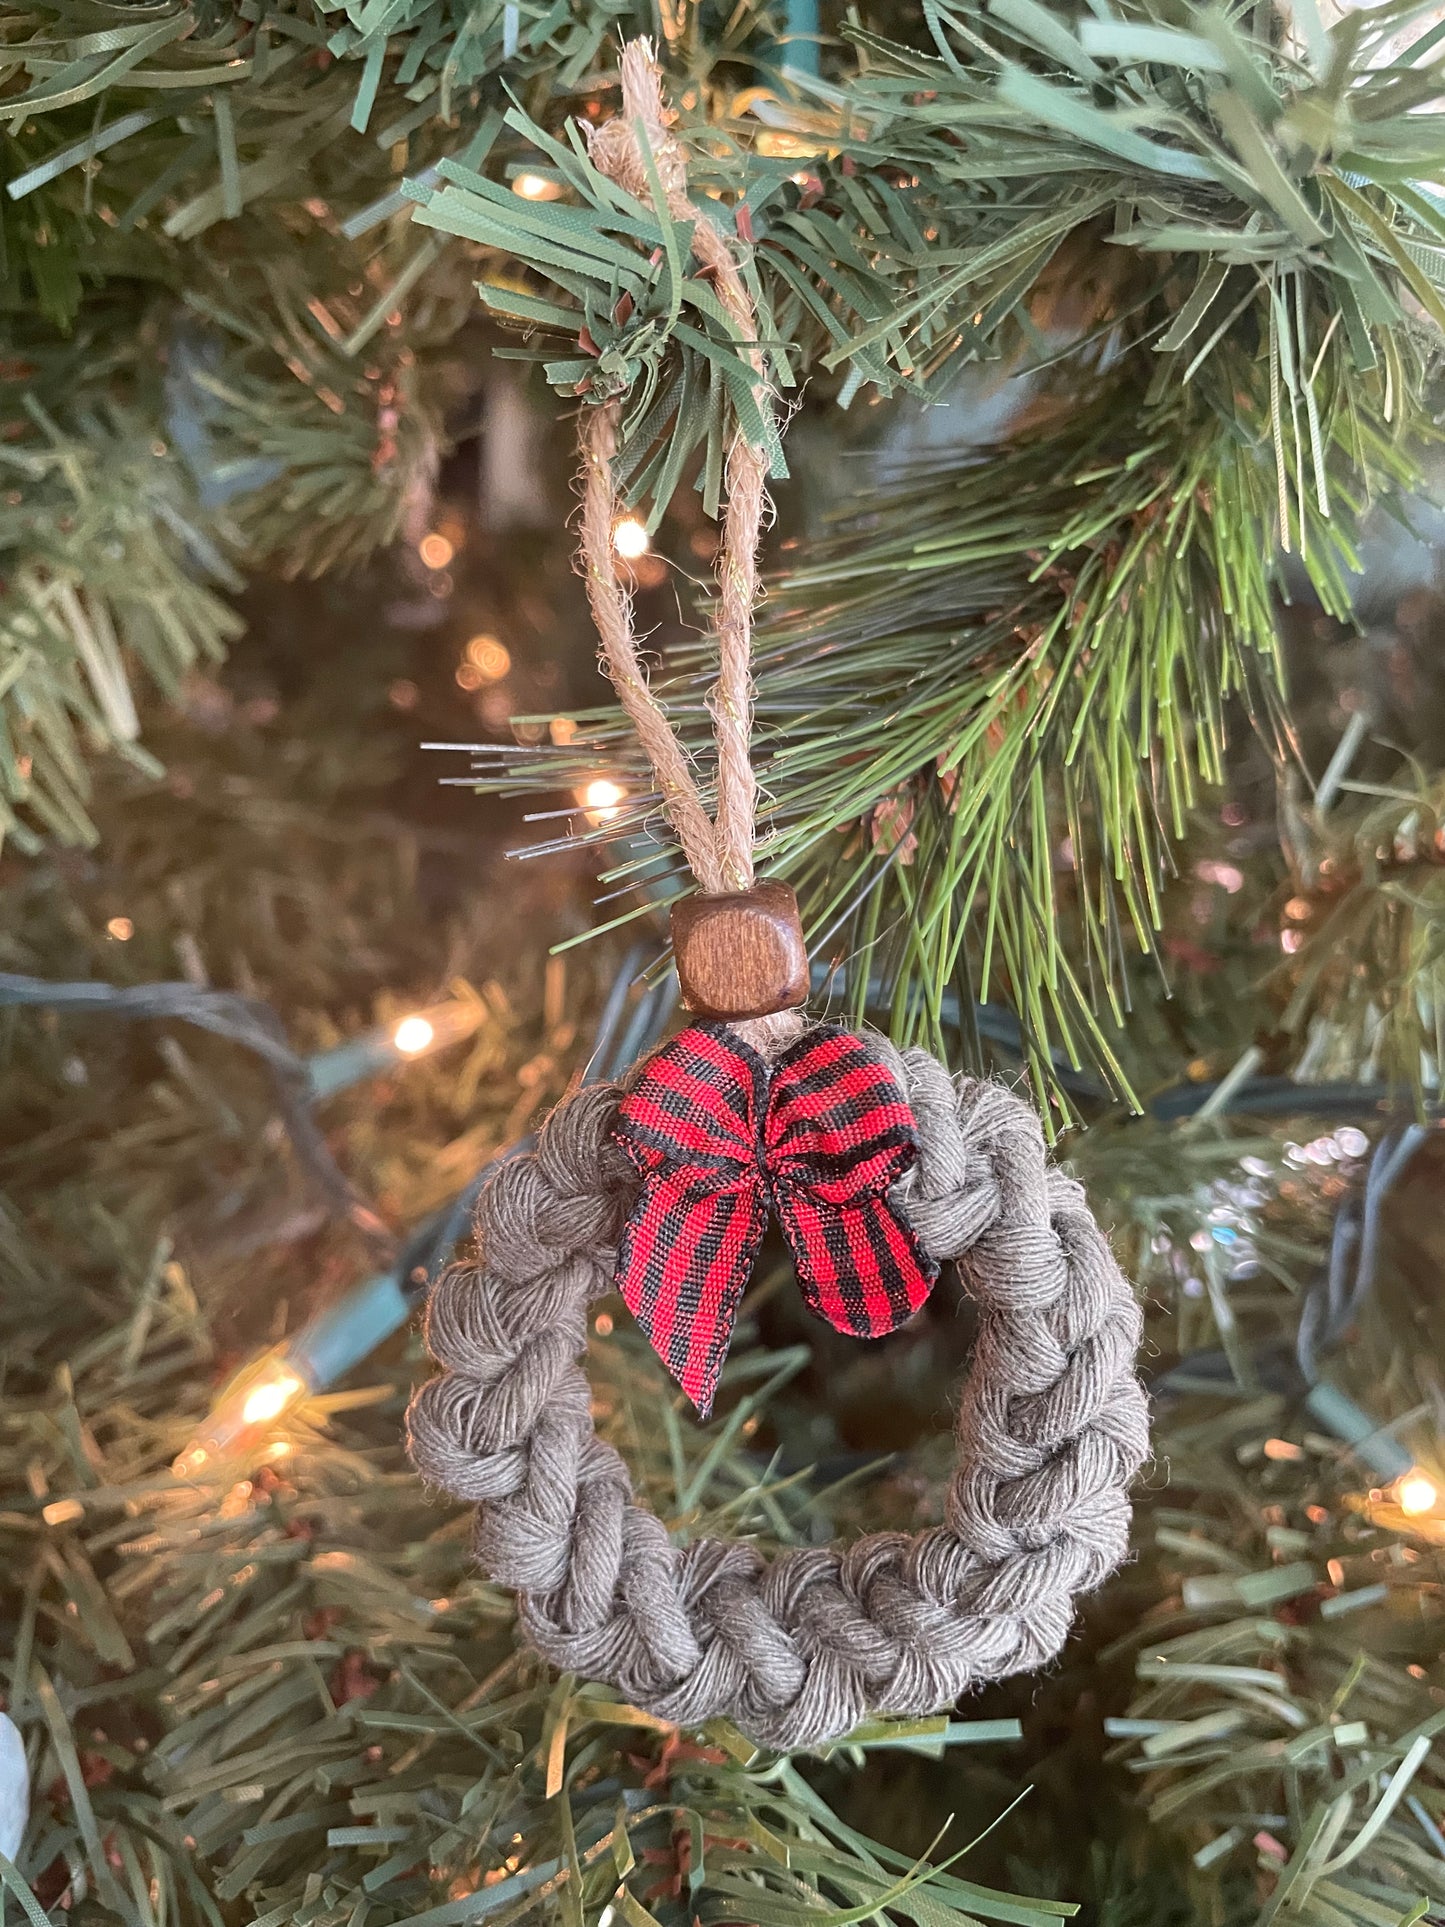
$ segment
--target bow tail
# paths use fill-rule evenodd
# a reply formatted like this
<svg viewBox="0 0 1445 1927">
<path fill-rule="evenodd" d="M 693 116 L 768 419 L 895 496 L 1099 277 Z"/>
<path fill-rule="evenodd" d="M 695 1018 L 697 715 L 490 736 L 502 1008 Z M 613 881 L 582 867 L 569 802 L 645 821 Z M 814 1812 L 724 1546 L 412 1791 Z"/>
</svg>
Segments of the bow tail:
<svg viewBox="0 0 1445 1927">
<path fill-rule="evenodd" d="M 716 1171 L 683 1168 L 648 1175 L 624 1230 L 619 1249 L 616 1283 L 629 1309 L 659 1358 L 703 1418 L 709 1415 L 729 1346 L 740 1300 L 766 1226 L 767 1212 L 760 1185 L 747 1174 L 720 1187 Z"/>
<path fill-rule="evenodd" d="M 920 1249 L 910 1228 L 895 1213 L 886 1195 L 874 1195 L 841 1204 L 792 1188 L 777 1198 L 778 1214 L 791 1250 L 803 1300 L 811 1313 L 844 1334 L 864 1338 L 882 1337 L 905 1323 L 929 1297 L 939 1269 Z"/>
</svg>

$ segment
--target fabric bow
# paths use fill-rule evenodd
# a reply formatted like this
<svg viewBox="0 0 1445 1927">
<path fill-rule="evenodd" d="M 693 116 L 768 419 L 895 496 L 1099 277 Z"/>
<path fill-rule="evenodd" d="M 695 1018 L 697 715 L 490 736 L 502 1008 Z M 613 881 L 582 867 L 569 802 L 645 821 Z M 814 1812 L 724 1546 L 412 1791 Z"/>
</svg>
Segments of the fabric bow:
<svg viewBox="0 0 1445 1927">
<path fill-rule="evenodd" d="M 649 1061 L 637 1086 L 621 1103 L 615 1137 L 644 1180 L 620 1244 L 617 1283 L 628 1307 L 665 1365 L 704 1418 L 710 1411 L 748 1274 L 773 1210 L 787 1236 L 806 1308 L 841 1332 L 860 1337 L 882 1337 L 906 1321 L 927 1298 L 938 1271 L 889 1202 L 889 1191 L 918 1154 L 917 1124 L 891 1069 L 856 1036 L 836 1027 L 815 1027 L 770 1066 L 725 1025 L 697 1024 L 686 1029 Z"/>
</svg>

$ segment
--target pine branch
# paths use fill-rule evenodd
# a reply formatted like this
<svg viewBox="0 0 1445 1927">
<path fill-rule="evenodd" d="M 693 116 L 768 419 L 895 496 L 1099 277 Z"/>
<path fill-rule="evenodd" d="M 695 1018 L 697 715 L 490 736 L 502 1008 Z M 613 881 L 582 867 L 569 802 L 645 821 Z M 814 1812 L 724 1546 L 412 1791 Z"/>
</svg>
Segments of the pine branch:
<svg viewBox="0 0 1445 1927">
<path fill-rule="evenodd" d="M 1188 7 L 1184 30 L 1171 10 L 1144 5 L 1096 16 L 1078 29 L 1033 8 L 994 9 L 983 26 L 943 6 L 929 14 L 938 51 L 925 54 L 855 32 L 860 68 L 805 112 L 782 100 L 760 104 L 764 130 L 728 115 L 726 99 L 704 101 L 683 126 L 694 142 L 696 182 L 731 205 L 740 239 L 753 242 L 760 335 L 784 387 L 803 370 L 844 377 L 835 392 L 846 403 L 864 386 L 934 392 L 951 367 L 997 354 L 1038 326 L 1041 300 L 1089 257 L 1098 314 L 1126 312 L 1135 352 L 1159 351 L 1156 379 L 1188 381 L 1215 355 L 1267 335 L 1279 360 L 1295 435 L 1303 420 L 1319 467 L 1312 370 L 1323 341 L 1302 329 L 1306 311 L 1343 328 L 1349 368 L 1362 373 L 1406 355 L 1419 318 L 1432 341 L 1445 318 L 1445 208 L 1407 178 L 1441 148 L 1441 125 L 1417 110 L 1439 90 L 1437 66 L 1405 56 L 1380 66 L 1386 24 L 1349 18 L 1308 50 L 1257 38 L 1214 8 Z M 722 450 L 738 427 L 748 433 L 747 344 L 734 342 L 705 285 L 687 277 L 687 240 L 661 207 L 643 211 L 591 169 L 575 126 L 560 140 L 515 108 L 506 123 L 544 158 L 564 201 L 521 207 L 495 184 L 447 163 L 420 193 L 422 223 L 459 235 L 531 270 L 482 287 L 492 307 L 544 337 L 533 353 L 560 394 L 629 398 L 624 466 L 657 517 L 704 442 L 701 488 L 712 512 Z M 1388 32 L 1406 34 L 1418 9 L 1392 10 Z M 1093 266 L 1105 241 L 1120 251 L 1114 270 Z"/>
<path fill-rule="evenodd" d="M 1197 1903 L 1206 1907 L 1233 1884 L 1241 1922 L 1296 1917 L 1363 1924 L 1381 1918 L 1420 1919 L 1445 1899 L 1445 1863 L 1438 1820 L 1445 1777 L 1445 1717 L 1424 1679 L 1439 1649 L 1431 1630 L 1413 1640 L 1395 1609 L 1439 1563 L 1439 1549 L 1391 1547 L 1386 1531 L 1363 1524 L 1351 1472 L 1294 1443 L 1289 1418 L 1268 1400 L 1234 1411 L 1196 1399 L 1192 1425 L 1176 1431 L 1171 1504 L 1156 1513 L 1156 1549 L 1145 1556 L 1168 1574 L 1173 1595 L 1123 1646 L 1139 1681 L 1127 1717 L 1109 1721 L 1151 1822 L 1188 1842 Z M 1261 1434 L 1278 1425 L 1287 1436 L 1276 1443 L 1265 1524 L 1255 1474 L 1221 1474 L 1225 1451 L 1260 1456 Z"/>
<path fill-rule="evenodd" d="M 1156 397 L 1136 450 L 1147 461 L 1157 432 L 1196 433 L 1196 416 L 1157 405 L 1170 387 L 1205 387 L 1221 418 L 1272 449 L 1280 536 L 1302 540 L 1387 427 L 1422 425 L 1419 366 L 1439 339 L 1445 215 L 1425 187 L 1441 149 L 1435 46 L 1408 0 L 1281 40 L 1242 15 L 1138 0 L 1080 21 L 1046 9 L 931 10 L 921 45 L 850 27 L 812 81 L 780 57 L 762 18 L 668 20 L 698 187 L 746 243 L 763 344 L 776 383 L 849 402 L 862 391 L 939 395 L 967 362 L 1066 359 L 1080 388 L 1107 377 Z M 531 330 L 527 347 L 563 396 L 627 397 L 621 475 L 655 523 L 678 486 L 695 483 L 715 509 L 724 450 L 738 426 L 754 426 L 750 360 L 664 209 L 635 205 L 591 169 L 574 119 L 607 111 L 610 4 L 454 17 L 433 0 L 339 10 L 234 8 L 121 21 L 97 47 L 88 17 L 49 0 L 5 22 L 10 175 L 3 210 L 25 308 L 67 326 L 83 308 L 86 272 L 106 276 L 107 342 L 131 339 L 146 315 L 168 345 L 178 333 L 155 289 L 177 290 L 226 340 L 223 362 L 195 372 L 230 502 L 186 515 L 194 539 L 302 571 L 337 565 L 390 535 L 424 488 L 436 438 L 436 387 L 408 357 L 456 335 L 466 283 L 480 273 L 492 309 Z M 177 410 L 135 387 L 110 348 L 72 363 L 76 412 L 128 400 L 164 439 Z M 1117 999 L 1125 931 L 1150 919 L 1147 887 L 1136 877 L 1073 959 Z M 38 787 L 52 834 L 85 835 L 74 746 Z M 1033 1030 L 1102 1051 L 1055 962 Z M 958 933 L 929 924 L 916 966 L 935 1012 Z M 83 634 L 72 621 L 54 636 L 77 689 Z M 998 931 L 1006 976 L 1031 976 L 1034 957 Z M 882 754 L 869 809 L 902 780 L 897 753 Z M 533 201 L 510 190 L 524 165 L 562 196 Z M 1244 364 L 1252 393 L 1237 415 L 1228 390 Z M 1245 533 L 1231 506 L 1218 516 L 1231 544 Z M 1341 430 L 1354 385 L 1365 419 Z M 1042 871 L 1032 887 L 1037 912 L 1051 899 Z"/>
<path fill-rule="evenodd" d="M 871 975 L 894 985 L 894 1034 L 940 1042 L 946 989 L 965 1002 L 999 998 L 1018 1009 L 1037 1087 L 1053 1092 L 1052 1049 L 1127 1091 L 1111 1039 L 1129 997 L 1130 958 L 1153 947 L 1172 850 L 1202 789 L 1221 780 L 1230 698 L 1265 717 L 1282 702 L 1272 600 L 1276 477 L 1253 450 L 1270 431 L 1267 348 L 1231 363 L 1230 394 L 1203 408 L 1212 384 L 1143 400 L 1121 380 L 1095 408 L 966 465 L 928 463 L 851 506 L 835 532 L 775 589 L 757 651 L 766 862 L 801 885 L 819 954 L 846 963 L 856 1002 Z M 1279 450 L 1292 536 L 1323 604 L 1345 617 L 1356 494 L 1405 482 L 1411 463 L 1378 415 L 1381 393 L 1353 375 L 1332 341 L 1317 372 L 1320 467 L 1304 438 Z M 620 721 L 594 715 L 569 747 L 481 761 L 483 784 L 507 791 L 581 785 L 600 758 L 628 755 Z M 671 685 L 672 711 L 703 751 L 706 650 L 691 679 Z M 593 835 L 623 842 L 656 825 L 655 805 L 646 795 Z M 613 882 L 639 881 L 652 859 L 647 844 L 611 871 Z M 1333 515 L 1321 516 L 1316 479 L 1329 490 Z"/>
<path fill-rule="evenodd" d="M 94 297 L 70 340 L 28 317 L 11 329 L 10 386 L 0 407 L 0 697 L 0 832 L 33 849 L 39 833 L 62 842 L 91 842 L 89 762 L 99 749 L 121 753 L 142 769 L 156 766 L 139 742 L 138 691 L 147 684 L 172 698 L 188 670 L 219 660 L 242 624 L 223 596 L 242 587 L 241 565 L 307 575 L 359 561 L 425 509 L 439 453 L 442 400 L 455 381 L 446 346 L 472 305 L 466 278 L 439 271 L 409 339 L 392 341 L 383 325 L 397 249 L 382 248 L 356 285 L 341 280 L 359 272 L 344 236 L 271 247 L 262 257 L 229 265 L 199 260 L 179 313 L 149 290 L 138 307 L 112 289 Z M 382 340 L 366 332 L 379 306 Z"/>
<path fill-rule="evenodd" d="M 151 772 L 154 760 L 141 748 L 130 663 L 165 693 L 174 693 L 187 669 L 218 658 L 241 624 L 217 591 L 239 581 L 176 471 L 134 415 L 116 411 L 69 434 L 32 402 L 27 435 L 0 443 L 0 549 L 8 585 L 0 609 L 0 834 L 11 834 L 22 848 L 36 848 L 35 823 L 60 842 L 92 842 L 95 832 L 86 813 L 90 784 L 85 752 L 102 745 Z"/>
<path fill-rule="evenodd" d="M 1051 358 L 1040 333 L 1058 326 L 1075 383 L 1105 397 L 1106 433 L 1085 416 L 957 478 L 936 468 L 862 503 L 844 537 L 787 578 L 788 610 L 759 655 L 760 714 L 773 801 L 769 860 L 808 889 L 816 941 L 896 984 L 895 1034 L 942 1041 L 942 998 L 1006 995 L 1020 1008 L 1040 1089 L 1054 1048 L 1126 1089 L 1107 1034 L 1129 999 L 1126 956 L 1152 946 L 1159 888 L 1199 785 L 1219 780 L 1227 698 L 1246 691 L 1256 712 L 1279 704 L 1271 603 L 1275 544 L 1298 551 L 1325 608 L 1345 619 L 1358 506 L 1413 474 L 1397 424 L 1422 425 L 1425 372 L 1438 343 L 1444 214 L 1401 177 L 1438 135 L 1418 109 L 1436 82 L 1406 54 L 1381 65 L 1383 25 L 1344 24 L 1309 48 L 1261 40 L 1211 9 L 1190 10 L 1190 31 L 1143 8 L 1073 29 L 1053 16 L 1016 8 L 980 27 L 943 9 L 931 15 L 938 50 L 924 55 L 858 35 L 864 68 L 847 91 L 819 87 L 817 111 L 771 113 L 792 144 L 785 161 L 736 121 L 691 123 L 699 173 L 752 241 L 760 336 L 778 385 L 834 370 L 846 402 L 860 385 L 933 387 L 960 361 L 1012 352 L 1017 368 Z M 528 326 L 554 388 L 593 401 L 625 397 L 623 472 L 656 526 L 674 490 L 691 478 L 713 511 L 725 446 L 751 432 L 749 365 L 667 212 L 624 197 L 592 168 L 575 128 L 561 141 L 514 108 L 507 123 L 545 156 L 563 200 L 532 206 L 475 173 L 443 163 L 417 218 L 529 266 L 530 274 L 482 287 L 494 309 Z M 493 786 L 537 789 L 585 779 L 584 756 L 622 745 L 612 723 L 591 717 L 577 750 L 547 759 L 508 758 Z M 613 827 L 635 837 L 655 807 L 646 796 Z M 626 882 L 652 866 L 646 849 L 608 878 Z M 694 693 L 678 709 L 687 727 L 703 714 Z M 1095 267 L 1106 232 L 1118 267 Z"/>
</svg>

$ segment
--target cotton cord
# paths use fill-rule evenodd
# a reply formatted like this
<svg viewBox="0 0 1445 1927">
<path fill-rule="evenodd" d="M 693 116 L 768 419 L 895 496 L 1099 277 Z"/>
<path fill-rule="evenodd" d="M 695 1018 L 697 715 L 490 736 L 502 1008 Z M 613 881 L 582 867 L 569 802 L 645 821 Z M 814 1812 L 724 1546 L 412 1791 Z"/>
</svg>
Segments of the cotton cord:
<svg viewBox="0 0 1445 1927">
<path fill-rule="evenodd" d="M 817 1745 L 846 1733 L 871 1713 L 926 1715 L 979 1684 L 1046 1664 L 1064 1643 L 1078 1595 L 1098 1585 L 1127 1553 L 1130 1483 L 1148 1453 L 1147 1404 L 1134 1370 L 1141 1315 L 1076 1182 L 1048 1164 L 1040 1123 L 1028 1105 L 991 1082 L 952 1079 L 925 1051 L 890 1054 L 916 1114 L 922 1148 L 900 1204 L 928 1253 L 955 1262 L 979 1310 L 979 1335 L 958 1403 L 958 1459 L 942 1525 L 915 1535 L 881 1532 L 844 1547 L 785 1549 L 769 1560 L 755 1543 L 701 1538 L 680 1546 L 635 1495 L 624 1461 L 595 1434 L 584 1367 L 589 1305 L 611 1291 L 617 1240 L 635 1194 L 635 1177 L 611 1137 L 618 1087 L 584 1088 L 552 1114 L 533 1153 L 501 1167 L 478 1203 L 478 1262 L 452 1268 L 435 1287 L 428 1311 L 427 1342 L 443 1369 L 413 1400 L 408 1419 L 412 1459 L 427 1480 L 478 1506 L 475 1549 L 485 1573 L 518 1592 L 521 1620 L 537 1649 L 556 1666 L 613 1685 L 634 1705 L 685 1727 L 725 1714 L 756 1742 L 783 1749 Z"/>
<path fill-rule="evenodd" d="M 633 628 L 632 600 L 618 572 L 613 536 L 619 507 L 612 469 L 619 438 L 620 404 L 611 401 L 585 411 L 582 429 L 583 475 L 580 562 L 600 640 L 600 656 L 648 757 L 668 816 L 701 892 L 707 896 L 751 889 L 757 788 L 750 755 L 753 708 L 751 665 L 752 616 L 758 593 L 758 546 L 767 510 L 767 453 L 739 431 L 731 445 L 726 464 L 727 498 L 717 565 L 719 671 L 710 699 L 717 760 L 715 817 L 709 815 L 686 751 L 649 686 Z M 622 112 L 588 134 L 590 156 L 597 169 L 650 209 L 660 191 L 671 219 L 692 226 L 691 247 L 755 368 L 754 394 L 765 420 L 772 412 L 754 311 L 734 252 L 711 218 L 688 197 L 685 151 L 670 129 L 674 116 L 664 103 L 661 75 L 649 40 L 629 41 L 621 55 Z"/>
</svg>

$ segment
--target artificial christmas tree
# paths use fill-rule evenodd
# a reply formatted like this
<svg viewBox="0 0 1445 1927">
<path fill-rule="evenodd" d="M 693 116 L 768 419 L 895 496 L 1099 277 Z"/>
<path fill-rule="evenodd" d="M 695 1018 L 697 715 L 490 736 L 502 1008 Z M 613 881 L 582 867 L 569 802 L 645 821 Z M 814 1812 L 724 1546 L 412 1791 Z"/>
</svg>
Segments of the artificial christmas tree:
<svg viewBox="0 0 1445 1927">
<path fill-rule="evenodd" d="M 707 8 L 47 5 L 6 18 L 0 787 L 6 797 L 3 1487 L 4 1695 L 31 1769 L 29 1825 L 0 1870 L 7 1910 L 135 1921 L 967 1921 L 1394 1923 L 1445 1911 L 1438 1152 L 1439 716 L 1433 567 L 1380 540 L 1430 466 L 1445 244 L 1437 23 L 1413 3 L 1343 15 L 1157 3 L 715 12 Z M 527 1656 L 507 1601 L 474 1573 L 461 1514 L 426 1500 L 399 1452 L 403 1403 L 427 1370 L 414 1332 L 328 1385 L 412 1304 L 466 1227 L 456 1203 L 591 1065 L 634 1058 L 668 1016 L 663 906 L 682 888 L 681 861 L 624 718 L 602 702 L 566 531 L 574 423 L 615 419 L 616 554 L 665 661 L 654 682 L 694 752 L 708 736 L 705 575 L 736 437 L 764 450 L 779 516 L 757 656 L 760 871 L 796 887 L 813 947 L 815 1007 L 1024 1085 L 1087 1187 L 1144 1302 L 1157 1464 L 1136 1495 L 1135 1559 L 1095 1601 L 1053 1672 L 999 1685 L 932 1722 L 872 1725 L 815 1752 L 761 1753 L 728 1722 L 676 1727 Z M 711 1426 L 697 1428 L 614 1299 L 591 1308 L 594 1418 L 676 1543 L 743 1536 L 785 1547 L 938 1526 L 970 1307 L 954 1274 L 879 1348 L 803 1327 L 779 1251 L 745 1298 Z M 757 330 L 749 337 L 661 178 L 622 189 L 597 162 L 618 106 L 616 45 L 656 36 L 693 196 L 736 254 Z M 462 785 L 536 796 L 535 814 L 434 789 L 416 744 L 478 739 Z M 473 1014 L 451 1048 L 407 1057 L 400 1024 L 457 1003 Z M 523 410 L 495 358 L 541 363 Z M 759 379 L 793 412 L 784 448 Z"/>
</svg>

